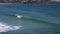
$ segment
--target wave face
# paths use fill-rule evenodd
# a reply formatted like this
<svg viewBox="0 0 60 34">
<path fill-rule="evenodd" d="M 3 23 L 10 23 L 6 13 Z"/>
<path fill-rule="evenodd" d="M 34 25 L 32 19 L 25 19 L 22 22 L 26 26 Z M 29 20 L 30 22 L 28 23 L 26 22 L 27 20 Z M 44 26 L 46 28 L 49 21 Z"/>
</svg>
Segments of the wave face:
<svg viewBox="0 0 60 34">
<path fill-rule="evenodd" d="M 4 22 L 4 24 L 14 25 L 17 26 L 21 26 L 19 25 L 23 26 L 18 30 L 14 30 L 10 31 L 12 30 L 6 32 L 2 32 L 0 33 L 7 34 L 60 34 L 60 4 L 55 4 L 51 5 L 50 3 L 50 5 L 44 4 L 36 4 L 38 5 L 34 4 L 33 5 L 31 4 L 0 4 L 0 22 Z M 17 18 L 18 15 L 21 16 L 23 17 L 19 19 L 20 18 Z M 12 31 L 13 31 L 13 32 L 12 33 Z"/>
</svg>

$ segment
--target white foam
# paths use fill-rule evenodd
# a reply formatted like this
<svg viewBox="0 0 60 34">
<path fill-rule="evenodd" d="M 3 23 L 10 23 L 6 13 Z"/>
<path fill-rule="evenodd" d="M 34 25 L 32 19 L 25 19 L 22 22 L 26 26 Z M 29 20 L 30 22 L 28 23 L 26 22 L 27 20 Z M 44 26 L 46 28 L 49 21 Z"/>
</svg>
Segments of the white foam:
<svg viewBox="0 0 60 34">
<path fill-rule="evenodd" d="M 22 18 L 22 16 L 17 16 L 17 18 Z"/>
<path fill-rule="evenodd" d="M 0 32 L 7 32 L 13 30 L 17 30 L 21 28 L 23 26 L 17 26 L 7 25 L 2 22 L 0 22 Z"/>
<path fill-rule="evenodd" d="M 18 18 L 22 18 L 23 17 L 17 14 L 14 15 Z"/>
</svg>

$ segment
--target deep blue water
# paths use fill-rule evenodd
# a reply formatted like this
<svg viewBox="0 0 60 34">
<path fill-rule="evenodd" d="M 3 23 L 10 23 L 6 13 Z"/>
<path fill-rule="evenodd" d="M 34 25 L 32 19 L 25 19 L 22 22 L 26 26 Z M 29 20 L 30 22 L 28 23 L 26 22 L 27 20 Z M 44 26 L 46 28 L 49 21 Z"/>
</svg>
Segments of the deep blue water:
<svg viewBox="0 0 60 34">
<path fill-rule="evenodd" d="M 6 32 L 3 34 L 60 34 L 60 4 L 47 4 L 49 5 L 45 4 L 0 4 L 0 23 L 3 22 L 9 25 L 21 25 L 22 27 L 18 30 L 14 30 L 13 32 L 11 31 Z M 18 19 L 15 15 L 17 14 L 21 16 L 23 17 L 20 19 Z"/>
</svg>

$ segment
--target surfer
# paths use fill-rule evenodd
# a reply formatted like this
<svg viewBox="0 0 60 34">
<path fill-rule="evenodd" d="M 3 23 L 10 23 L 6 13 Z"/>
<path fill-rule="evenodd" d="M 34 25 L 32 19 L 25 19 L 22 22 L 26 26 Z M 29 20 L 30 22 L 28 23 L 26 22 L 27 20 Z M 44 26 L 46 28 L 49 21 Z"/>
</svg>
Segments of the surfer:
<svg viewBox="0 0 60 34">
<path fill-rule="evenodd" d="M 19 15 L 17 13 L 15 16 L 20 19 L 21 18 L 23 17 Z"/>
<path fill-rule="evenodd" d="M 17 16 L 17 18 L 22 18 L 22 16 Z"/>
</svg>

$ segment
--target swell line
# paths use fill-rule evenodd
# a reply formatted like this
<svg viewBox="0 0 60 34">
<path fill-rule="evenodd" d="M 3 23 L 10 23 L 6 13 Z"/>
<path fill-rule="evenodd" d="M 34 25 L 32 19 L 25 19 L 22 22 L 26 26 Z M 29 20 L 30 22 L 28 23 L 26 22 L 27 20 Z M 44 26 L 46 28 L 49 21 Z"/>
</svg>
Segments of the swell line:
<svg viewBox="0 0 60 34">
<path fill-rule="evenodd" d="M 5 15 L 7 15 L 7 16 L 11 16 L 11 17 L 17 18 L 18 15 L 23 17 L 22 18 L 20 18 L 20 20 L 22 19 L 22 20 L 32 21 L 38 23 L 50 24 L 50 25 L 60 26 L 60 24 L 56 24 L 56 23 L 50 23 L 50 22 L 42 21 L 42 20 L 38 20 L 38 19 L 33 18 L 29 16 L 23 16 L 23 15 L 19 15 L 19 14 L 16 15 L 16 14 L 13 14 L 13 13 L 5 13 Z M 18 19 L 19 19 L 19 18 Z"/>
</svg>

